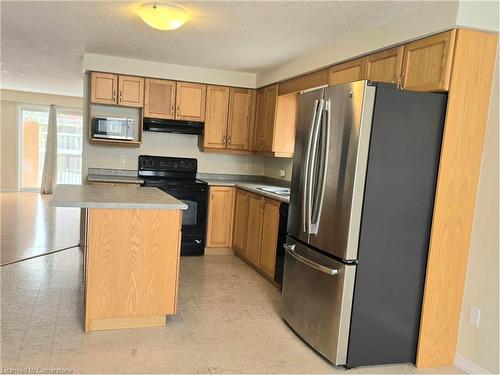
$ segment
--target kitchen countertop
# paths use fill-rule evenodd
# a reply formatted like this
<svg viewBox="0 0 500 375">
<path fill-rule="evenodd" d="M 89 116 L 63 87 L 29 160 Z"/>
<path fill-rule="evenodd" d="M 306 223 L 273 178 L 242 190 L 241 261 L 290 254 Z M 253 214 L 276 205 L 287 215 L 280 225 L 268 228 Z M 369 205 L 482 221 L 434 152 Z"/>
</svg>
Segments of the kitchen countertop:
<svg viewBox="0 0 500 375">
<path fill-rule="evenodd" d="M 187 205 L 159 189 L 153 187 L 115 186 L 111 187 L 103 185 L 57 185 L 50 204 L 57 207 L 103 208 L 155 209 L 179 209 L 183 210 L 187 209 Z"/>
<path fill-rule="evenodd" d="M 210 186 L 233 186 L 247 191 L 280 201 L 285 203 L 289 203 L 289 197 L 287 197 L 272 193 L 261 190 L 258 188 L 284 188 L 278 186 L 261 183 L 257 183 L 245 181 L 229 180 L 214 180 L 204 179 Z"/>
<path fill-rule="evenodd" d="M 126 183 L 141 184 L 145 181 L 137 176 L 116 175 L 108 174 L 110 175 L 100 174 L 89 174 L 86 179 L 90 182 L 95 182 L 118 183 Z"/>
</svg>

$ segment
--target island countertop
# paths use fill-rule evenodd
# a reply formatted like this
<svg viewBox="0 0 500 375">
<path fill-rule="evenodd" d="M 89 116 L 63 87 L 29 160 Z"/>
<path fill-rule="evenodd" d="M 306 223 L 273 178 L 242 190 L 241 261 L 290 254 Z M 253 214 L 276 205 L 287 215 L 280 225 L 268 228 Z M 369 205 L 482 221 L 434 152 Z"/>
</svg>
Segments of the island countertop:
<svg viewBox="0 0 500 375">
<path fill-rule="evenodd" d="M 152 209 L 160 209 L 183 210 L 187 209 L 187 205 L 168 194 L 157 188 L 151 187 L 129 187 L 97 185 L 57 185 L 51 203 L 52 206 L 61 207 L 104 208 Z"/>
</svg>

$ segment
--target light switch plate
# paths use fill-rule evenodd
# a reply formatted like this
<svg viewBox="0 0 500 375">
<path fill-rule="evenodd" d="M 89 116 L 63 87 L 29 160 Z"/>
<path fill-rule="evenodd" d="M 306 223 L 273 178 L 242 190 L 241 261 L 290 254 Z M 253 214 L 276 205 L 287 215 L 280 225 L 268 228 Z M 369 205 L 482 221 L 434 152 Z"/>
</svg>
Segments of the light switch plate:
<svg viewBox="0 0 500 375">
<path fill-rule="evenodd" d="M 480 321 L 480 309 L 474 306 L 470 306 L 469 313 L 469 323 L 474 326 L 477 327 L 479 327 Z"/>
</svg>

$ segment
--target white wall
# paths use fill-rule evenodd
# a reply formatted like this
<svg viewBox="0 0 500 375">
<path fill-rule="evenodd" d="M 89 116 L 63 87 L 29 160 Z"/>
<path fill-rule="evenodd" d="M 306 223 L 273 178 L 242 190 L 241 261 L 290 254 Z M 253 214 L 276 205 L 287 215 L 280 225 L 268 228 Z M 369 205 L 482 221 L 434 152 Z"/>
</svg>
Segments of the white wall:
<svg viewBox="0 0 500 375">
<path fill-rule="evenodd" d="M 203 152 L 200 152 L 197 146 L 198 136 L 178 134 L 149 132 L 143 132 L 143 142 L 140 148 L 108 147 L 97 145 L 87 144 L 85 148 L 85 165 L 84 172 L 89 167 L 126 169 L 137 169 L 138 156 L 142 154 L 147 155 L 181 157 L 198 158 L 198 171 L 201 173 L 216 173 L 239 174 L 262 175 L 264 172 L 264 162 L 263 157 L 251 155 L 232 155 Z M 125 158 L 125 164 L 119 161 L 122 154 Z"/>
<path fill-rule="evenodd" d="M 276 158 L 268 157 L 265 158 L 264 171 L 264 175 L 278 179 L 289 181 L 291 180 L 292 172 L 293 158 Z M 280 176 L 280 170 L 285 170 L 285 176 L 283 177 Z"/>
<path fill-rule="evenodd" d="M 84 72 L 89 71 L 100 71 L 127 74 L 147 77 L 196 82 L 211 84 L 255 88 L 256 82 L 256 74 L 252 73 L 229 71 L 163 63 L 97 54 L 85 53 L 83 57 L 82 67 Z"/>
<path fill-rule="evenodd" d="M 481 368 L 492 373 L 499 373 L 499 231 L 499 101 L 499 64 L 497 56 L 497 61 L 484 148 L 480 176 L 471 241 L 466 282 L 462 309 L 457 357 L 457 364 L 464 365 L 464 359 Z M 479 327 L 475 327 L 468 322 L 470 306 L 478 307 L 481 311 Z M 471 365 L 466 362 L 464 368 Z"/>
<path fill-rule="evenodd" d="M 18 190 L 18 163 L 19 119 L 18 108 L 19 104 L 32 104 L 47 105 L 54 104 L 61 107 L 82 108 L 83 101 L 81 97 L 75 97 L 51 95 L 9 90 L 1 90 L 1 100 L 0 109 L 1 113 L 0 134 L 0 140 L 1 150 L 0 154 L 1 174 L 0 186 L 2 191 Z"/>
<path fill-rule="evenodd" d="M 499 1 L 468 1 L 460 1 L 457 16 L 457 25 L 480 30 L 499 32 Z"/>
<path fill-rule="evenodd" d="M 401 18 L 395 19 L 390 24 L 369 32 L 357 33 L 353 30 L 352 36 L 341 40 L 337 40 L 333 43 L 299 58 L 258 74 L 257 79 L 257 86 L 259 87 L 295 76 L 361 55 L 407 41 L 415 39 L 454 27 L 458 11 L 458 1 L 448 1 L 436 3 L 432 16 L 426 13 L 414 13 Z"/>
</svg>

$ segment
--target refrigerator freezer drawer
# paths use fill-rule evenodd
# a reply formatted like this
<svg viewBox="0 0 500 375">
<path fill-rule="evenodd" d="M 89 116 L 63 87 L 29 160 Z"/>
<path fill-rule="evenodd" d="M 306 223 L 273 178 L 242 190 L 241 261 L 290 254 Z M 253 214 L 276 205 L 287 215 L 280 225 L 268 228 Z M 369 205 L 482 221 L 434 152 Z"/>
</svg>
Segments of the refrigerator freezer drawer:
<svg viewBox="0 0 500 375">
<path fill-rule="evenodd" d="M 356 265 L 343 264 L 321 254 L 296 241 L 292 237 L 287 237 L 282 296 L 282 316 L 292 329 L 322 355 L 336 365 L 345 365 L 346 361 Z"/>
</svg>

